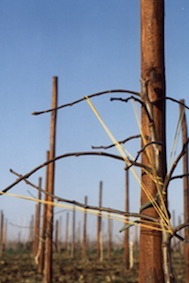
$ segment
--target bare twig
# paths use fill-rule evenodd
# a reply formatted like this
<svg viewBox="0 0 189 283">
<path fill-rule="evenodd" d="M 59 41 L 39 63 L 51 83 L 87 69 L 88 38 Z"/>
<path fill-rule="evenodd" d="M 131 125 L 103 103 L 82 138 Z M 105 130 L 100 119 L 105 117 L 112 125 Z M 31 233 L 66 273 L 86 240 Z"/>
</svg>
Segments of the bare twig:
<svg viewBox="0 0 189 283">
<path fill-rule="evenodd" d="M 189 243 L 189 239 L 185 239 L 185 238 L 178 234 L 177 233 L 181 230 L 187 227 L 189 227 L 189 223 L 184 223 L 180 225 L 179 225 L 173 230 L 173 234 L 171 235 L 170 236 L 170 240 L 173 236 L 177 237 L 177 238 L 185 243 Z"/>
<path fill-rule="evenodd" d="M 95 93 L 87 96 L 85 96 L 79 99 L 69 103 L 58 106 L 56 109 L 49 109 L 41 111 L 31 113 L 33 114 L 31 115 L 40 115 L 46 113 L 48 113 L 54 110 L 59 110 L 59 109 L 67 107 L 72 106 L 85 100 L 86 100 L 86 97 L 89 98 L 97 97 L 103 95 L 113 93 L 125 93 L 132 94 L 138 96 L 140 96 L 140 93 L 133 91 L 121 89 L 114 89 L 112 90 L 108 90 L 100 92 Z"/>
<path fill-rule="evenodd" d="M 140 135 L 133 135 L 135 136 L 130 136 L 130 137 L 120 141 L 118 141 L 119 144 L 123 144 L 131 140 L 132 139 L 139 138 L 142 136 Z M 113 147 L 117 145 L 114 144 L 112 144 L 108 146 L 91 146 L 92 149 L 108 149 Z"/>
<path fill-rule="evenodd" d="M 170 178 L 170 182 L 171 181 L 175 179 L 183 178 L 187 176 L 189 176 L 189 173 L 184 174 L 178 175 L 177 175 Z"/>
<path fill-rule="evenodd" d="M 114 101 L 116 100 L 124 102 L 128 103 L 127 102 L 132 99 L 133 99 L 133 100 L 138 102 L 143 106 L 148 118 L 150 123 L 153 123 L 153 121 L 150 115 L 145 103 L 139 99 L 134 97 L 135 96 L 130 96 L 130 97 L 126 99 L 120 98 L 110 98 L 110 101 Z"/>
<path fill-rule="evenodd" d="M 157 145 L 162 146 L 162 143 L 160 142 L 153 141 L 151 142 L 147 143 L 149 144 L 144 145 L 142 149 L 141 150 L 137 152 L 137 155 L 134 161 L 136 162 L 138 159 L 140 155 L 148 146 L 156 144 Z"/>
<path fill-rule="evenodd" d="M 140 151 L 138 151 L 136 156 L 134 160 L 134 163 L 126 167 L 126 170 L 130 169 L 133 165 L 136 161 L 137 162 L 138 159 L 140 155 L 146 148 L 147 147 L 151 145 L 156 144 L 162 146 L 162 143 L 161 142 L 157 142 L 154 141 L 150 142 L 143 147 Z"/>
<path fill-rule="evenodd" d="M 186 148 L 187 147 L 189 142 L 189 137 L 186 142 L 185 144 L 184 142 L 182 149 L 180 153 L 177 157 L 170 170 L 169 174 L 166 176 L 164 184 L 163 193 L 167 191 L 167 189 L 172 177 L 172 175 L 176 167 L 180 160 L 183 156 L 185 154 Z"/>
</svg>

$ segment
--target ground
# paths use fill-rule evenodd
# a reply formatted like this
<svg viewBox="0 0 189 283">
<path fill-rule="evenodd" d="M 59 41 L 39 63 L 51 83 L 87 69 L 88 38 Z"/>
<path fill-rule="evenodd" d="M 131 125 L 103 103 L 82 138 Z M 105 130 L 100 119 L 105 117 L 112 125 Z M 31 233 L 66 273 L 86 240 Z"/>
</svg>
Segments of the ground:
<svg viewBox="0 0 189 283">
<path fill-rule="evenodd" d="M 133 269 L 129 270 L 125 270 L 123 262 L 123 258 L 121 254 L 117 254 L 110 259 L 106 258 L 102 262 L 98 262 L 93 258 L 86 260 L 71 259 L 70 257 L 61 256 L 60 252 L 59 254 L 54 254 L 53 263 L 53 283 L 60 283 L 58 282 L 67 283 L 105 283 L 109 282 L 118 283 L 137 283 L 138 269 L 138 264 L 136 261 Z M 1 256 L 0 263 L 0 283 L 42 283 L 42 275 L 38 274 L 36 265 L 30 253 L 26 252 L 9 252 Z M 184 283 L 183 264 L 183 259 L 179 254 L 175 254 L 174 259 L 174 268 L 176 275 L 176 282 L 180 283 Z"/>
</svg>

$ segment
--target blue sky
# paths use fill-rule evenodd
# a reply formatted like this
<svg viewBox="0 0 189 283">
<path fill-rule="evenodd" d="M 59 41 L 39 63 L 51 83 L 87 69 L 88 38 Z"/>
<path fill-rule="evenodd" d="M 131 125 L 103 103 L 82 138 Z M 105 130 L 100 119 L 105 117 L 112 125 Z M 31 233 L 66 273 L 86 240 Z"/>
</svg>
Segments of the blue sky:
<svg viewBox="0 0 189 283">
<path fill-rule="evenodd" d="M 45 160 L 49 142 L 49 129 L 50 115 L 32 116 L 31 112 L 49 108 L 51 103 L 51 85 L 53 76 L 59 76 L 59 105 L 102 90 L 121 88 L 140 91 L 140 22 L 139 1 L 124 0 L 95 0 L 91 1 L 83 0 L 60 0 L 52 1 L 48 0 L 12 1 L 0 0 L 0 34 L 1 38 L 0 47 L 0 93 L 1 101 L 0 105 L 1 119 L 0 127 L 1 135 L 0 144 L 1 152 L 0 175 L 2 190 L 16 179 L 9 171 L 10 167 L 22 175 Z M 81 157 L 58 161 L 56 168 L 56 184 L 55 193 L 62 197 L 83 201 L 85 195 L 89 196 L 89 204 L 97 205 L 99 181 L 103 180 L 103 205 L 123 209 L 124 205 L 124 186 L 125 182 L 124 163 L 95 157 Z M 173 1 L 166 0 L 165 31 L 166 77 L 167 95 L 179 99 L 184 98 L 188 105 L 189 82 L 188 75 L 189 58 L 188 54 L 189 46 L 188 32 L 189 28 L 189 4 L 187 0 Z M 68 152 L 91 150 L 91 145 L 106 145 L 112 143 L 109 139 L 87 104 L 85 102 L 58 112 L 57 155 Z M 95 106 L 110 129 L 117 139 L 123 139 L 139 132 L 131 104 L 125 104 L 117 102 L 109 102 L 109 96 L 92 100 Z M 23 200 L 2 196 L 1 201 L 1 208 L 10 222 L 26 224 L 34 210 L 34 204 Z M 168 127 L 168 148 L 173 141 L 178 115 L 179 106 L 168 101 L 167 105 Z M 171 209 L 177 209 L 178 214 L 182 214 L 182 181 L 173 186 L 174 192 L 170 198 Z M 138 211 L 139 201 L 139 187 L 130 175 L 131 197 L 130 206 L 132 211 Z M 27 190 L 36 195 L 34 191 L 21 182 L 19 185 L 12 189 L 11 193 L 23 194 L 30 196 Z M 130 142 L 125 146 L 134 156 L 139 148 L 139 144 Z M 44 170 L 40 170 L 29 179 L 37 184 L 39 176 L 44 177 Z"/>
</svg>

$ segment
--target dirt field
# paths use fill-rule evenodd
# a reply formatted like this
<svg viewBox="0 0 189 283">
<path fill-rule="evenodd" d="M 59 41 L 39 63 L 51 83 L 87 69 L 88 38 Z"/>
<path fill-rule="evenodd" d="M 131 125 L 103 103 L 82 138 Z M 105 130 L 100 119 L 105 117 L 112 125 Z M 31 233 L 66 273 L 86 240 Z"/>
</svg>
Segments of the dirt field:
<svg viewBox="0 0 189 283">
<path fill-rule="evenodd" d="M 137 283 L 138 269 L 138 263 L 136 263 L 133 269 L 129 271 L 125 271 L 123 264 L 122 257 L 117 255 L 110 260 L 106 259 L 100 263 L 94 259 L 85 261 L 79 260 L 74 260 L 69 258 L 64 257 L 64 258 L 59 255 L 55 255 L 53 263 L 53 282 L 76 283 L 103 283 L 107 282 L 122 283 L 120 282 L 129 283 Z M 33 259 L 29 253 L 10 253 L 4 255 L 0 260 L 0 283 L 37 283 L 42 282 L 42 276 L 37 273 L 37 269 Z M 175 271 L 176 275 L 176 282 L 180 283 L 184 283 L 183 274 L 183 265 L 181 256 L 176 255 L 174 258 Z"/>
</svg>

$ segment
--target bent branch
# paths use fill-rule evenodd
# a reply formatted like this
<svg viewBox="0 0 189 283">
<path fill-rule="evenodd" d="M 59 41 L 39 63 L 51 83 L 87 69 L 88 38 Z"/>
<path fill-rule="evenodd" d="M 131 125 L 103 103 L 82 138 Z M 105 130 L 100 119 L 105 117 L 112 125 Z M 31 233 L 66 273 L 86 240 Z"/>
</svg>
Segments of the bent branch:
<svg viewBox="0 0 189 283">
<path fill-rule="evenodd" d="M 121 89 L 115 89 L 113 90 L 108 90 L 100 92 L 95 93 L 81 98 L 72 102 L 58 106 L 59 107 L 45 110 L 36 112 L 32 112 L 32 115 L 39 115 L 43 114 L 48 113 L 54 110 L 59 110 L 59 109 L 67 107 L 72 106 L 85 100 L 87 99 L 85 98 L 91 98 L 96 97 L 107 94 L 114 93 L 127 93 L 132 94 L 138 96 L 140 96 L 140 93 L 133 91 Z"/>
</svg>

